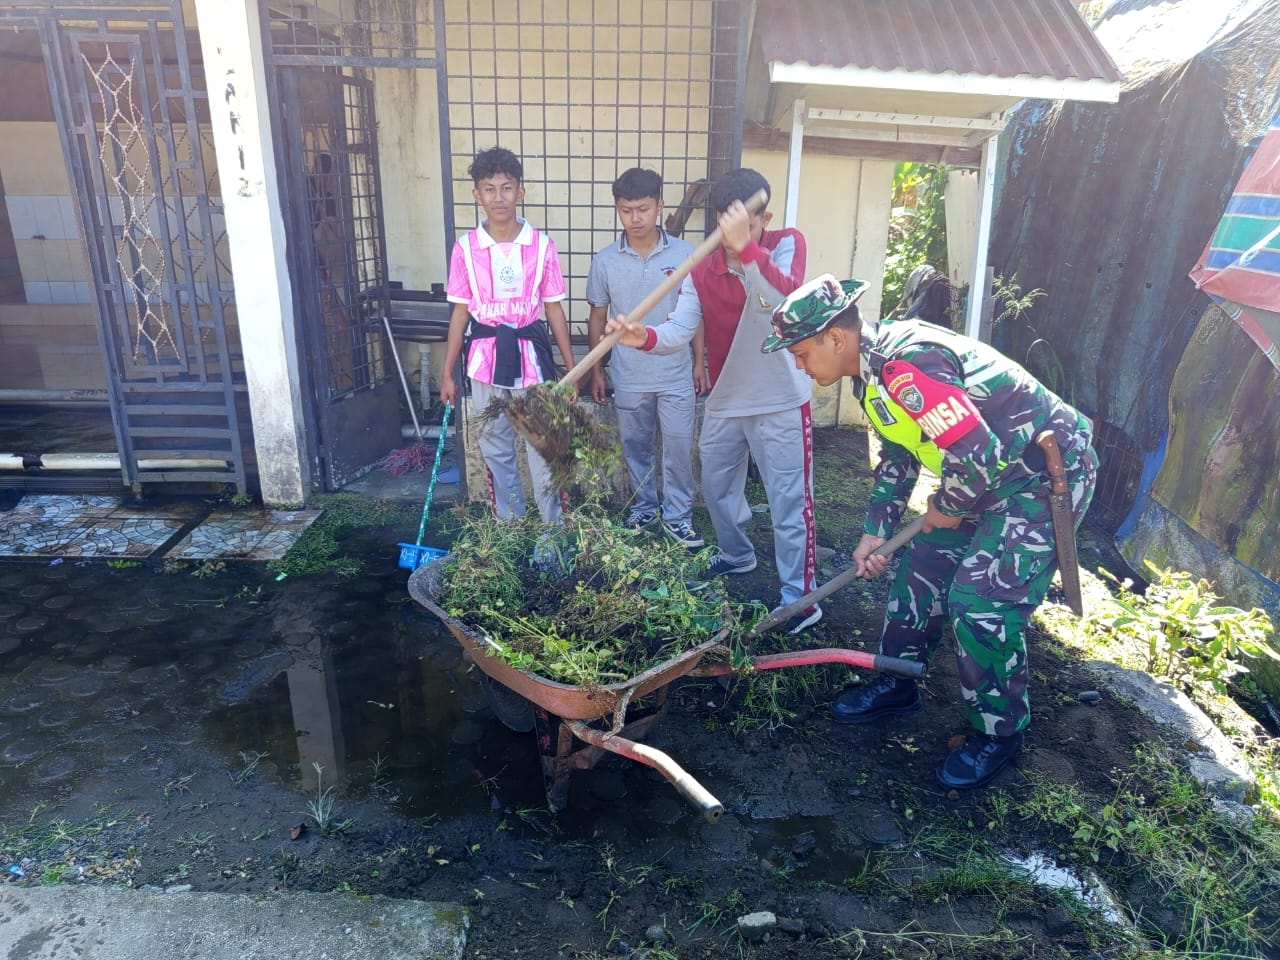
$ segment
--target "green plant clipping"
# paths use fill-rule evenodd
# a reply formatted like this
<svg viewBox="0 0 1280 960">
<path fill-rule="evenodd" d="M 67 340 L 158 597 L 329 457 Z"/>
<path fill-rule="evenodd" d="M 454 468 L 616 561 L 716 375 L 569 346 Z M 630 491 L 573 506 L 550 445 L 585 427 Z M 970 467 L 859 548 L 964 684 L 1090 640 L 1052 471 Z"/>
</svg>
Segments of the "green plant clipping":
<svg viewBox="0 0 1280 960">
<path fill-rule="evenodd" d="M 561 682 L 593 688 L 625 680 L 723 632 L 726 644 L 739 635 L 739 611 L 720 591 L 698 579 L 706 568 L 706 554 L 691 554 L 684 547 L 638 534 L 592 511 L 579 509 L 549 528 L 532 518 L 502 521 L 488 516 L 467 519 L 453 546 L 440 605 L 451 615 L 487 635 L 499 648 L 501 657 L 512 666 Z"/>
<path fill-rule="evenodd" d="M 1146 671 L 1188 686 L 1206 685 L 1222 696 L 1227 693 L 1227 681 L 1236 674 L 1248 671 L 1242 658 L 1268 657 L 1280 661 L 1280 654 L 1268 643 L 1273 627 L 1266 612 L 1257 608 L 1248 611 L 1220 603 L 1208 580 L 1194 580 L 1189 573 L 1146 564 L 1156 577 L 1142 596 L 1133 592 L 1128 581 L 1121 584 L 1111 610 L 1092 616 L 1089 624 L 1139 642 L 1146 651 Z"/>
<path fill-rule="evenodd" d="M 347 542 L 374 531 L 395 531 L 415 528 L 417 521 L 414 505 L 382 500 L 372 500 L 355 494 L 339 493 L 315 497 L 309 505 L 323 509 L 321 516 L 305 530 L 282 558 L 268 562 L 267 569 L 279 578 L 331 573 L 347 580 L 363 573 L 364 565 L 360 548 L 346 549 Z"/>
</svg>

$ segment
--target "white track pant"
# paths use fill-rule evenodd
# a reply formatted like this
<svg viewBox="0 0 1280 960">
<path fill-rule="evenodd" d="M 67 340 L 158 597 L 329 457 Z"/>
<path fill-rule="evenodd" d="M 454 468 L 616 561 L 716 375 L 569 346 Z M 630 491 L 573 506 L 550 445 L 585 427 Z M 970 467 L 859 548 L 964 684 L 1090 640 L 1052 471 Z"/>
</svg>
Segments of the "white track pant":
<svg viewBox="0 0 1280 960">
<path fill-rule="evenodd" d="M 754 459 L 766 491 L 773 528 L 775 561 L 781 585 L 781 603 L 787 605 L 814 589 L 816 573 L 816 544 L 812 465 L 812 423 L 809 403 L 777 413 L 738 417 L 718 417 L 705 413 L 699 442 L 702 490 L 720 550 L 731 563 L 744 564 L 755 558 L 755 550 L 746 530 L 752 513 L 744 493 L 749 455 Z"/>
</svg>

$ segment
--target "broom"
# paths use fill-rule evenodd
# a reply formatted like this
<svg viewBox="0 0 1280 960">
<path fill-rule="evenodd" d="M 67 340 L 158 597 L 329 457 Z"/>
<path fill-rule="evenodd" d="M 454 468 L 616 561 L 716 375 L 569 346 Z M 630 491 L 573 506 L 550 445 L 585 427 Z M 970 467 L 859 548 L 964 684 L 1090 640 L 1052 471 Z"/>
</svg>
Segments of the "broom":
<svg viewBox="0 0 1280 960">
<path fill-rule="evenodd" d="M 399 566 L 404 569 L 415 570 L 422 565 L 446 555 L 448 551 L 422 544 L 424 537 L 430 509 L 437 480 L 451 412 L 451 404 L 445 403 L 443 415 L 432 468 L 422 511 L 416 542 L 412 544 L 402 542 L 397 545 L 400 549 L 399 558 Z"/>
<path fill-rule="evenodd" d="M 415 402 L 402 366 L 389 318 L 385 313 L 382 318 L 390 349 L 413 423 L 415 442 L 411 447 L 393 450 L 375 464 L 375 468 L 388 468 L 393 477 L 398 477 L 407 472 L 424 470 L 430 450 L 423 440 L 423 431 L 417 415 Z"/>
<path fill-rule="evenodd" d="M 548 463 L 554 486 L 566 487 L 580 462 L 593 462 L 592 453 L 612 449 L 617 441 L 612 432 L 602 427 L 584 406 L 571 401 L 570 389 L 616 344 L 626 331 L 620 328 L 603 337 L 557 384 L 540 383 L 529 388 L 520 396 L 493 402 L 481 416 L 487 420 L 505 413 L 513 426 Z M 688 257 L 628 314 L 629 320 L 638 320 L 673 291 L 697 264 L 722 243 L 721 230 L 717 227 Z M 768 199 L 766 192 L 761 189 L 745 204 L 750 214 L 763 209 Z"/>
</svg>

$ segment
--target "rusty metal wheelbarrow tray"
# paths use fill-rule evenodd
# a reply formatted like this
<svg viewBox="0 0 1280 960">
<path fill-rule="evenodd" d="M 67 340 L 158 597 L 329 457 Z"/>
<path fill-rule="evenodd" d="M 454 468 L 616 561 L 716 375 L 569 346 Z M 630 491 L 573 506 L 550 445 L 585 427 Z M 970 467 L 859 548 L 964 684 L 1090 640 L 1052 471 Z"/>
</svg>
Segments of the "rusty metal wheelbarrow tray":
<svg viewBox="0 0 1280 960">
<path fill-rule="evenodd" d="M 436 600 L 440 592 L 445 558 L 439 558 L 416 570 L 409 579 L 409 591 L 413 599 L 436 615 L 447 627 L 474 663 L 486 674 L 548 712 L 564 720 L 592 720 L 624 710 L 628 704 L 660 689 L 693 670 L 705 656 L 718 649 L 727 652 L 718 636 L 710 639 L 629 679 L 598 687 L 586 687 L 560 683 L 514 667 L 497 655 L 498 647 L 493 641 L 439 607 Z"/>
<path fill-rule="evenodd" d="M 410 595 L 442 621 L 462 647 L 468 658 L 488 677 L 531 702 L 539 722 L 538 737 L 549 808 L 557 812 L 567 806 L 570 771 L 591 768 L 606 752 L 621 755 L 657 770 L 712 823 L 723 814 L 723 805 L 666 753 L 633 740 L 647 735 L 664 713 L 667 685 L 696 668 L 706 655 L 720 649 L 727 653 L 717 636 L 629 679 L 593 689 L 556 682 L 513 667 L 496 655 L 497 645 L 436 604 L 448 556 L 434 560 L 412 572 L 408 583 Z M 628 706 L 651 693 L 656 695 L 657 711 L 629 724 L 625 721 Z M 602 730 L 587 723 L 612 714 L 611 729 Z M 553 736 L 548 718 L 553 716 L 561 721 L 558 733 Z M 585 749 L 573 750 L 574 738 L 588 744 Z"/>
<path fill-rule="evenodd" d="M 435 601 L 440 593 L 447 555 L 414 570 L 408 584 L 411 597 L 443 621 L 473 663 L 487 676 L 530 701 L 539 710 L 563 722 L 552 754 L 550 743 L 541 744 L 549 805 L 554 812 L 566 805 L 569 770 L 589 768 L 605 752 L 615 753 L 656 769 L 712 823 L 723 814 L 723 805 L 667 754 L 627 737 L 642 737 L 650 731 L 665 707 L 666 687 L 683 676 L 717 676 L 744 669 L 759 670 L 836 663 L 916 677 L 924 674 L 923 664 L 841 648 L 811 650 L 754 657 L 737 666 L 729 662 L 729 651 L 722 642 L 725 631 L 627 680 L 595 688 L 562 684 L 513 667 L 496 655 L 497 644 L 442 609 Z M 656 696 L 658 712 L 627 725 L 627 707 L 651 693 Z M 612 727 L 606 730 L 588 724 L 612 714 Z M 591 746 L 573 753 L 574 737 Z M 717 662 L 702 663 L 711 655 Z"/>
</svg>

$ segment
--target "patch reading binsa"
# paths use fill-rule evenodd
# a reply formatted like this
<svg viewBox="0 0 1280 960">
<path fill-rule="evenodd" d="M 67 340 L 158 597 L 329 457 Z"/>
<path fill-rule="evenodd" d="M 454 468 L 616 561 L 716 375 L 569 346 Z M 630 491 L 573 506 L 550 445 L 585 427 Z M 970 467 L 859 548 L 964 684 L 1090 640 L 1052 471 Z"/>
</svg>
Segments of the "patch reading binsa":
<svg viewBox="0 0 1280 960">
<path fill-rule="evenodd" d="M 906 361 L 890 361 L 883 366 L 882 376 L 888 391 L 895 401 L 907 411 L 931 440 L 941 447 L 947 447 L 981 424 L 981 417 L 971 398 L 962 388 L 933 379 Z"/>
</svg>

